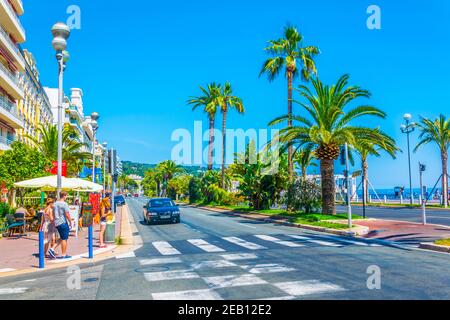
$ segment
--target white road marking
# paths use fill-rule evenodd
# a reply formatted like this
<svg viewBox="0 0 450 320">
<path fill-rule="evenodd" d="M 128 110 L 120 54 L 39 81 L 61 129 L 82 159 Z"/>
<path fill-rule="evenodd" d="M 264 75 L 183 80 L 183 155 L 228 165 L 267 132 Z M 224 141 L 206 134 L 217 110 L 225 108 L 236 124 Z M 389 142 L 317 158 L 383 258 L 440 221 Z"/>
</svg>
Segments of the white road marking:
<svg viewBox="0 0 450 320">
<path fill-rule="evenodd" d="M 0 288 L 0 295 L 20 294 L 21 294 L 25 293 L 28 289 L 29 288 Z"/>
<path fill-rule="evenodd" d="M 272 284 L 289 295 L 294 296 L 300 296 L 316 294 L 321 294 L 342 291 L 346 290 L 339 286 L 334 284 L 321 282 L 318 280 L 309 280 L 305 281 L 287 282 L 282 283 L 278 283 Z"/>
<path fill-rule="evenodd" d="M 151 297 L 155 300 L 223 300 L 221 296 L 215 291 L 206 289 L 207 290 L 199 290 L 183 291 L 173 292 L 153 293 Z"/>
<path fill-rule="evenodd" d="M 272 236 L 266 235 L 255 235 L 255 237 L 256 237 L 263 240 L 273 242 L 284 246 L 291 247 L 303 247 L 304 245 L 289 241 L 284 241 Z"/>
<path fill-rule="evenodd" d="M 267 248 L 258 244 L 246 241 L 242 239 L 235 237 L 225 237 L 221 239 L 223 239 L 227 241 L 235 244 L 248 249 L 253 250 L 267 249 Z"/>
<path fill-rule="evenodd" d="M 276 273 L 283 272 L 289 272 L 297 270 L 294 268 L 288 267 L 284 265 L 280 264 L 257 264 L 259 265 L 249 266 L 251 265 L 241 266 L 241 267 L 246 270 L 253 274 Z"/>
<path fill-rule="evenodd" d="M 187 241 L 197 247 L 206 252 L 225 252 L 225 250 L 218 247 L 214 245 L 209 243 L 206 241 L 202 239 L 191 239 Z"/>
<path fill-rule="evenodd" d="M 134 252 L 132 252 L 134 251 L 122 254 L 116 256 L 116 259 L 119 259 L 132 258 L 136 257 Z"/>
<path fill-rule="evenodd" d="M 5 269 L 0 269 L 0 273 L 3 273 L 15 271 L 17 269 L 9 268 L 3 268 Z"/>
<path fill-rule="evenodd" d="M 179 263 L 181 263 L 182 262 L 180 258 L 172 257 L 174 258 L 160 258 L 148 259 L 144 259 L 140 260 L 140 264 L 144 266 L 149 265 L 172 264 Z"/>
<path fill-rule="evenodd" d="M 225 254 L 220 256 L 226 260 L 232 261 L 247 260 L 257 259 L 258 258 L 256 254 L 250 253 L 240 253 L 236 254 Z"/>
<path fill-rule="evenodd" d="M 258 300 L 293 300 L 297 298 L 294 296 L 284 296 L 282 297 L 277 297 L 265 298 L 255 299 Z"/>
<path fill-rule="evenodd" d="M 169 280 L 182 279 L 190 279 L 199 278 L 198 274 L 189 269 L 190 270 L 178 270 L 170 271 L 156 272 L 144 273 L 146 280 L 150 282 L 157 281 Z"/>
<path fill-rule="evenodd" d="M 164 241 L 157 241 L 152 243 L 152 245 L 163 255 L 176 255 L 181 254 L 178 250 L 171 246 L 168 242 Z"/>
<path fill-rule="evenodd" d="M 330 239 L 332 240 L 339 241 L 345 243 L 353 244 L 361 246 L 368 246 L 375 247 L 379 247 L 382 245 L 374 243 L 369 243 L 358 241 L 351 240 L 347 239 L 339 238 L 341 237 L 321 236 L 324 238 Z"/>
<path fill-rule="evenodd" d="M 205 261 L 194 263 L 191 264 L 191 266 L 194 270 L 206 268 L 219 268 L 232 267 L 236 267 L 238 266 L 234 263 L 226 260 L 212 260 L 210 261 Z"/>
<path fill-rule="evenodd" d="M 267 284 L 267 282 L 251 274 L 247 274 L 243 275 L 233 275 L 225 276 L 209 277 L 203 278 L 207 284 L 211 289 L 226 288 L 230 287 L 247 286 L 262 284 Z"/>
<path fill-rule="evenodd" d="M 255 229 L 257 228 L 255 226 L 251 226 L 244 223 L 240 223 L 240 225 L 250 228 Z"/>
<path fill-rule="evenodd" d="M 312 239 L 308 237 L 301 236 L 295 235 L 287 235 L 290 237 L 300 240 L 304 240 L 308 242 L 315 243 L 320 245 L 336 247 L 342 247 L 342 245 L 336 243 L 325 241 Z"/>
</svg>

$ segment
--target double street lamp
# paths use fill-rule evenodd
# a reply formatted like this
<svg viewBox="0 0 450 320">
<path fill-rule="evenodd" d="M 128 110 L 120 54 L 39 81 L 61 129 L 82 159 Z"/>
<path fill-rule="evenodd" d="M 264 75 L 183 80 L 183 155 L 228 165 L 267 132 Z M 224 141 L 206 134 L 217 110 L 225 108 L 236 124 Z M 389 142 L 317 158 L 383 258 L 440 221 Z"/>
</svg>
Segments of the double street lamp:
<svg viewBox="0 0 450 320">
<path fill-rule="evenodd" d="M 409 177 L 410 199 L 410 204 L 413 205 L 413 194 L 412 181 L 411 162 L 410 141 L 410 134 L 415 131 L 417 124 L 413 122 L 411 122 L 412 116 L 413 115 L 406 113 L 403 117 L 404 121 L 405 119 L 405 124 L 401 124 L 401 131 L 407 135 L 408 160 L 409 170 Z"/>
<path fill-rule="evenodd" d="M 107 150 L 107 146 L 108 146 L 107 142 L 105 142 L 102 144 L 103 148 L 103 197 L 107 196 L 106 195 L 106 164 Z"/>
<path fill-rule="evenodd" d="M 63 102 L 64 98 L 63 85 L 63 75 L 68 61 L 70 57 L 69 53 L 66 50 L 67 44 L 67 40 L 70 35 L 70 28 L 63 23 L 59 22 L 52 27 L 51 31 L 53 35 L 52 45 L 56 52 L 56 56 L 58 63 L 59 70 L 58 81 L 58 141 L 57 164 L 57 197 L 59 197 L 62 187 L 62 144 L 63 118 Z"/>
</svg>

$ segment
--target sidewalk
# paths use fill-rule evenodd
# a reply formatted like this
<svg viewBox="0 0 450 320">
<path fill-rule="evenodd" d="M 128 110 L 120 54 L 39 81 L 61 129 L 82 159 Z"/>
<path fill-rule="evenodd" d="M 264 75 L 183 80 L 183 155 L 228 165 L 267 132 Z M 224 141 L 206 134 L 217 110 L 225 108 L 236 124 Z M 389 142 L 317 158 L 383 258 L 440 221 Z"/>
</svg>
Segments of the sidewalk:
<svg viewBox="0 0 450 320">
<path fill-rule="evenodd" d="M 39 263 L 39 242 L 37 233 L 28 232 L 27 236 L 16 236 L 9 238 L 0 238 L 0 274 L 23 269 L 33 268 L 38 269 Z M 88 228 L 83 228 L 83 231 L 78 233 L 78 239 L 72 232 L 68 242 L 68 255 L 72 256 L 72 259 L 64 260 L 56 260 L 46 259 L 45 264 L 46 267 L 53 265 L 88 257 Z M 107 248 L 101 250 L 98 246 L 99 231 L 100 225 L 94 225 L 94 255 L 104 253 L 112 250 L 116 248 L 115 243 L 109 244 Z M 116 236 L 120 235 L 121 222 L 121 210 L 119 207 L 115 216 L 116 222 Z M 58 247 L 57 252 L 60 252 Z"/>
<path fill-rule="evenodd" d="M 364 238 L 375 239 L 398 242 L 404 244 L 415 245 L 426 242 L 433 242 L 439 239 L 450 238 L 450 227 L 430 224 L 424 226 L 424 225 L 417 223 L 391 220 L 371 219 L 370 220 L 360 221 L 354 221 L 355 224 L 368 227 L 370 231 Z"/>
</svg>

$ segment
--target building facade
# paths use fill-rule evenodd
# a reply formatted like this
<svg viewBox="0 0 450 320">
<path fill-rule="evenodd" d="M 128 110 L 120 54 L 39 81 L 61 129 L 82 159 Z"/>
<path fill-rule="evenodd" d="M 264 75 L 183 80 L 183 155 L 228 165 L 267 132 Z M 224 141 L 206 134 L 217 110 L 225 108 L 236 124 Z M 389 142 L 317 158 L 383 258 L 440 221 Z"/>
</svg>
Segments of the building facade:
<svg viewBox="0 0 450 320">
<path fill-rule="evenodd" d="M 24 72 L 20 74 L 20 79 L 19 83 L 24 93 L 24 97 L 18 102 L 18 112 L 23 121 L 23 128 L 16 131 L 17 135 L 17 140 L 21 141 L 29 145 L 33 145 L 32 141 L 28 138 L 31 136 L 39 140 L 42 137 L 39 136 L 39 126 L 42 125 L 44 126 L 53 124 L 53 116 L 49 99 L 39 79 L 39 72 L 33 55 L 28 50 L 23 50 L 23 56 L 25 60 L 25 68 Z"/>
<path fill-rule="evenodd" d="M 26 64 L 18 44 L 25 42 L 26 38 L 25 31 L 18 17 L 24 13 L 22 0 L 0 0 L 0 150 L 9 150 L 12 142 L 16 140 L 16 130 L 23 130 L 23 120 L 18 111 L 18 102 L 24 98 L 24 92 L 19 83 L 19 73 L 25 71 Z"/>
</svg>

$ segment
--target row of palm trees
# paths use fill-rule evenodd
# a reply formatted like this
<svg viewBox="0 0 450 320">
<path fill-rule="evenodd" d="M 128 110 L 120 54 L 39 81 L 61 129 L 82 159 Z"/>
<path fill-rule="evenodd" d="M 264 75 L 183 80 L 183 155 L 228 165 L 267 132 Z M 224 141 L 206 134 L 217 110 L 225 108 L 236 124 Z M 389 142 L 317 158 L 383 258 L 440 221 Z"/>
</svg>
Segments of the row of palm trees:
<svg viewBox="0 0 450 320">
<path fill-rule="evenodd" d="M 174 178 L 178 174 L 184 173 L 184 169 L 171 160 L 167 160 L 160 163 L 154 168 L 147 171 L 144 178 L 143 183 L 144 189 L 150 188 L 152 183 L 154 183 L 156 187 L 156 195 L 162 197 L 167 197 L 169 181 Z"/>
<path fill-rule="evenodd" d="M 208 156 L 208 170 L 213 170 L 213 154 L 215 137 L 214 130 L 217 111 L 220 110 L 222 114 L 222 162 L 221 187 L 225 189 L 225 173 L 226 151 L 226 139 L 227 117 L 228 112 L 233 109 L 237 111 L 239 114 L 243 114 L 245 111 L 242 99 L 235 95 L 234 94 L 231 84 L 227 82 L 223 85 L 214 82 L 209 84 L 208 84 L 206 88 L 199 86 L 202 93 L 200 96 L 190 98 L 187 103 L 193 106 L 193 110 L 199 108 L 203 108 L 204 112 L 208 115 L 209 123 L 209 133 Z"/>
<path fill-rule="evenodd" d="M 394 159 L 399 149 L 393 139 L 379 128 L 372 128 L 359 125 L 355 121 L 367 116 L 384 119 L 387 113 L 366 103 L 352 108 L 349 105 L 360 99 L 368 99 L 372 96 L 369 91 L 358 86 L 349 85 L 349 75 L 342 75 L 334 85 L 326 85 L 319 79 L 315 59 L 320 52 L 318 47 L 304 45 L 302 36 L 294 26 L 286 25 L 282 38 L 269 41 L 269 46 L 264 49 L 271 56 L 264 62 L 259 76 L 267 75 L 269 81 L 273 81 L 283 72 L 287 80 L 288 99 L 287 104 L 287 114 L 273 120 L 269 125 L 273 126 L 288 123 L 280 132 L 278 139 L 283 150 L 288 152 L 289 177 L 291 181 L 295 178 L 294 162 L 300 166 L 304 179 L 308 168 L 317 159 L 320 163 L 322 190 L 322 209 L 325 214 L 335 214 L 335 192 L 334 161 L 339 158 L 341 147 L 346 143 L 351 147 L 352 153 L 357 154 L 360 159 L 366 193 L 364 197 L 368 198 L 368 157 L 373 156 L 379 157 L 384 151 Z M 225 140 L 226 116 L 229 109 L 234 108 L 240 113 L 244 112 L 242 100 L 233 95 L 230 83 L 223 86 L 212 82 L 206 88 L 200 87 L 203 95 L 191 98 L 188 102 L 194 109 L 202 107 L 208 116 L 210 129 L 208 169 L 212 171 L 215 117 L 218 109 L 223 113 L 222 187 L 225 171 Z M 434 121 L 423 118 L 418 126 L 421 131 L 420 141 L 416 149 L 427 143 L 435 142 L 440 148 L 442 160 L 443 180 L 443 192 L 447 195 L 447 151 L 450 145 L 450 121 L 443 116 Z M 310 86 L 301 84 L 294 88 L 294 80 L 301 77 L 302 82 L 311 82 Z M 302 113 L 294 116 L 293 107 L 294 103 L 300 106 Z M 293 100 L 294 93 L 298 93 L 302 101 Z"/>
</svg>

